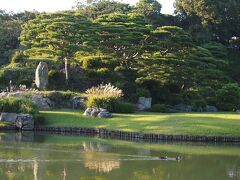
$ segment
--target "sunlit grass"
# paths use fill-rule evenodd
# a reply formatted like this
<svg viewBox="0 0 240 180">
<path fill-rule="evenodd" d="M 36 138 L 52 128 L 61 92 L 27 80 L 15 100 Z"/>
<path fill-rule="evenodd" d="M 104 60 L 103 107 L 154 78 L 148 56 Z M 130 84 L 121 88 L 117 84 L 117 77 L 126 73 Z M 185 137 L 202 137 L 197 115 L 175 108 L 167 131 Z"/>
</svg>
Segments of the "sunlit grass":
<svg viewBox="0 0 240 180">
<path fill-rule="evenodd" d="M 151 133 L 174 134 L 202 135 L 215 135 L 236 136 L 240 136 L 240 115 L 233 113 L 192 113 L 170 114 L 149 113 L 121 114 L 114 114 L 114 117 L 110 119 L 91 118 L 83 116 L 81 111 L 65 110 L 57 110 L 55 111 L 42 111 L 41 114 L 46 118 L 45 125 L 52 126 L 90 127 L 99 128 L 105 128 L 113 130 L 132 131 L 136 132 Z"/>
</svg>

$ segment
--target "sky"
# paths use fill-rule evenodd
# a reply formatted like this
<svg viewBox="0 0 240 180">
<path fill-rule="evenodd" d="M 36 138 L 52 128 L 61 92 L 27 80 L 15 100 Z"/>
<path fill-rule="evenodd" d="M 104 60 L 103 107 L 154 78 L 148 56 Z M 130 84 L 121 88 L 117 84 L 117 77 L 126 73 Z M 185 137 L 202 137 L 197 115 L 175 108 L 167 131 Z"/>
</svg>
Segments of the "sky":
<svg viewBox="0 0 240 180">
<path fill-rule="evenodd" d="M 8 11 L 19 12 L 26 10 L 30 11 L 32 10 L 36 10 L 41 12 L 43 11 L 48 12 L 52 12 L 60 10 L 67 10 L 72 8 L 75 4 L 75 1 L 77 0 L 0 0 L 0 9 Z M 173 5 L 174 0 L 158 0 L 162 5 L 162 13 L 167 14 L 172 14 L 174 10 Z M 133 4 L 135 3 L 139 0 L 118 0 L 126 3 Z"/>
</svg>

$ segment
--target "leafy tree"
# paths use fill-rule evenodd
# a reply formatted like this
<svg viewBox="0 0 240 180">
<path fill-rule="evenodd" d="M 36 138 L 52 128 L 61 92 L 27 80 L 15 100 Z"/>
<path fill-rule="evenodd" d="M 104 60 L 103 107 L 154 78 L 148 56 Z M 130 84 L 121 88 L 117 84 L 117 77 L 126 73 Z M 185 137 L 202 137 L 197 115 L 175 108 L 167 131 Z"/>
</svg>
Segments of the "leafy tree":
<svg viewBox="0 0 240 180">
<path fill-rule="evenodd" d="M 176 0 L 176 8 L 179 13 L 186 18 L 191 17 L 197 17 L 200 19 L 201 23 L 208 27 L 212 32 L 212 36 L 217 40 L 223 43 L 227 44 L 229 40 L 233 37 L 239 37 L 240 27 L 235 25 L 240 24 L 240 4 L 238 0 L 220 0 L 222 1 L 216 0 Z"/>
<path fill-rule="evenodd" d="M 162 6 L 157 0 L 139 0 L 136 5 L 135 10 L 138 13 L 145 15 L 147 17 L 149 17 L 155 15 L 159 15 L 161 14 L 161 10 Z"/>
<path fill-rule="evenodd" d="M 104 15 L 97 18 L 95 22 L 100 24 L 98 32 L 97 32 L 100 39 L 100 43 L 101 51 L 114 57 L 119 60 L 119 66 L 129 69 L 132 61 L 138 56 L 142 53 L 142 49 L 144 45 L 145 35 L 149 33 L 149 28 L 144 20 L 143 16 L 136 14 L 130 14 L 126 15 L 122 14 L 111 14 L 107 15 Z"/>
<path fill-rule="evenodd" d="M 29 48 L 24 52 L 31 57 L 34 56 L 51 58 L 57 60 L 63 60 L 65 63 L 65 68 L 66 82 L 70 81 L 69 80 L 69 65 L 74 56 L 77 51 L 90 48 L 89 41 L 93 36 L 91 36 L 91 23 L 84 17 L 80 15 L 75 15 L 69 12 L 63 13 L 57 13 L 43 14 L 39 15 L 36 19 L 29 21 L 23 25 L 23 30 L 21 36 L 21 44 Z"/>
</svg>

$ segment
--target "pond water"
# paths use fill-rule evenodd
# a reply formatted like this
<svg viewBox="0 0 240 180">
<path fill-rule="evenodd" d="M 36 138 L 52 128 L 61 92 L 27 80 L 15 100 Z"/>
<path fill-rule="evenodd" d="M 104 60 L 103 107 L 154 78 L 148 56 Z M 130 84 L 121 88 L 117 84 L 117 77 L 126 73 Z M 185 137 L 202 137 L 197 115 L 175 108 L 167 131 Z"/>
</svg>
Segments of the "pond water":
<svg viewBox="0 0 240 180">
<path fill-rule="evenodd" d="M 101 139 L 94 137 L 69 136 L 32 133 L 0 133 L 0 180 L 55 180 L 104 179 L 109 179 L 114 180 L 118 179 L 125 180 L 131 179 L 142 180 L 220 180 L 226 180 L 231 179 L 236 180 L 240 179 L 240 144 L 217 144 L 162 142 L 154 143 L 140 143 L 117 140 L 105 139 Z M 175 159 L 180 156 L 180 160 Z M 161 157 L 169 157 L 166 159 Z"/>
</svg>

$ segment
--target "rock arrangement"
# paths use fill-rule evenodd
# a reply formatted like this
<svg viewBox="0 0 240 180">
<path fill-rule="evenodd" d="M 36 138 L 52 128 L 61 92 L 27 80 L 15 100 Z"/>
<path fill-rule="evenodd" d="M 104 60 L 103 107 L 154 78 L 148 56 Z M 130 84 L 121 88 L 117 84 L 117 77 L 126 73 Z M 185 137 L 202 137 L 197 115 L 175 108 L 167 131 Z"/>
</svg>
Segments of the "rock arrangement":
<svg viewBox="0 0 240 180">
<path fill-rule="evenodd" d="M 111 118 L 112 116 L 113 115 L 106 110 L 107 109 L 97 108 L 87 108 L 84 113 L 83 115 L 91 117 L 106 118 Z"/>
<path fill-rule="evenodd" d="M 40 62 L 38 66 L 37 67 L 35 74 L 35 83 L 38 89 L 41 90 L 45 90 L 48 84 L 48 68 L 47 63 L 43 62 Z"/>
<path fill-rule="evenodd" d="M 0 121 L 3 121 L 13 123 L 18 129 L 25 130 L 33 130 L 34 128 L 34 121 L 32 115 L 26 114 L 9 113 L 1 113 L 0 117 Z"/>
<path fill-rule="evenodd" d="M 140 111 L 143 111 L 151 108 L 152 100 L 152 98 L 148 97 L 150 98 L 146 97 L 139 97 L 138 101 L 136 107 L 137 105 L 137 109 Z"/>
<path fill-rule="evenodd" d="M 85 105 L 86 97 L 80 96 L 75 96 L 71 98 L 67 99 L 62 99 L 57 96 L 58 97 L 52 98 L 55 96 L 50 94 L 50 95 L 42 93 L 38 91 L 18 91 L 14 92 L 4 92 L 0 93 L 0 98 L 8 97 L 12 97 L 25 98 L 33 102 L 34 103 L 38 106 L 39 110 L 44 110 L 59 109 L 64 108 L 83 109 L 81 110 L 85 109 Z M 52 94 L 56 94 L 59 92 L 52 92 Z"/>
<path fill-rule="evenodd" d="M 193 106 L 184 104 L 180 104 L 173 106 L 173 108 L 167 108 L 166 111 L 168 113 L 184 113 L 193 112 Z M 200 107 L 196 110 L 194 111 L 199 112 L 218 112 L 218 109 L 214 106 L 210 106 L 208 105 L 204 107 Z"/>
</svg>

